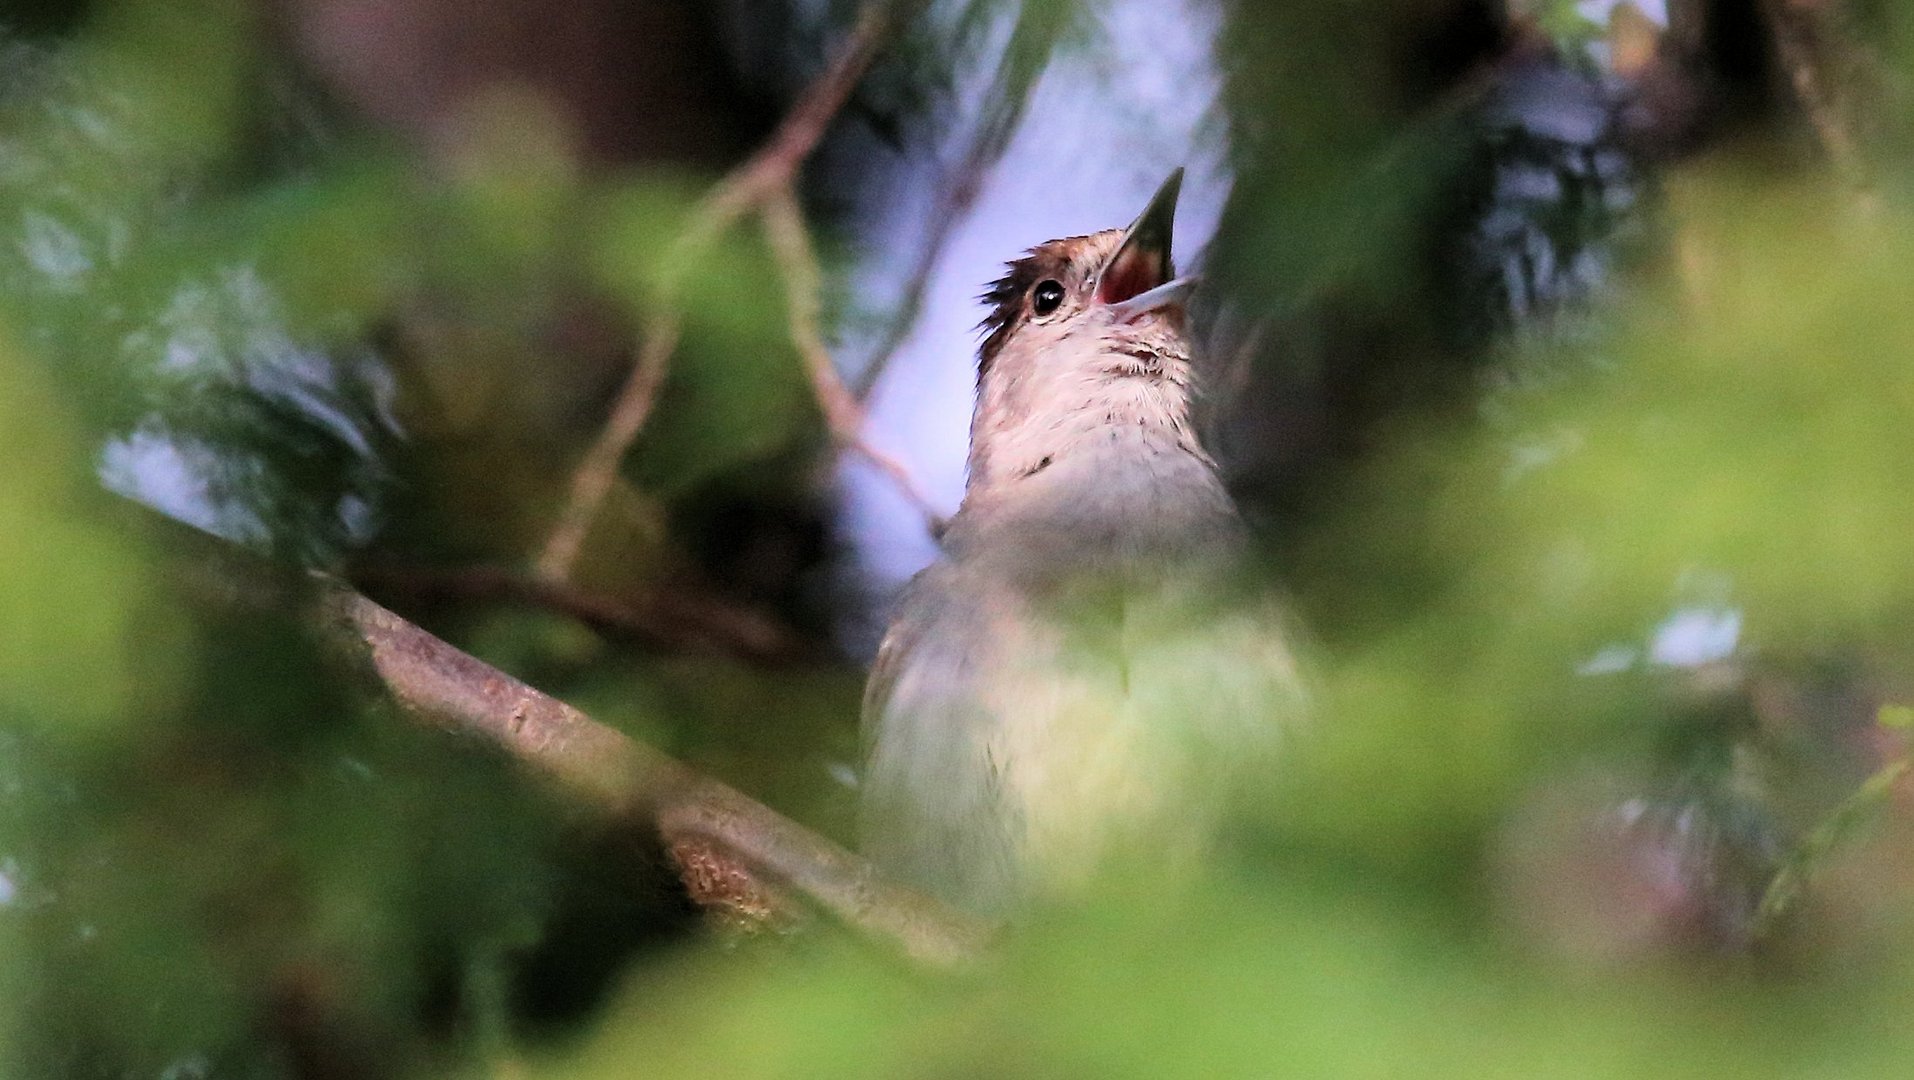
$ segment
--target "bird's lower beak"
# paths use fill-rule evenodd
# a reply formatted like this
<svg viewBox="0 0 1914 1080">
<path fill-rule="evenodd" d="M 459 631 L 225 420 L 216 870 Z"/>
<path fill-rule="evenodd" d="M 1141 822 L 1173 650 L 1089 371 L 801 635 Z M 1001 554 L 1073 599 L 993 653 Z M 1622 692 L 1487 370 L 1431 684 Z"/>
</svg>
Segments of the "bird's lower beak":
<svg viewBox="0 0 1914 1080">
<path fill-rule="evenodd" d="M 1100 272 L 1095 297 L 1102 303 L 1113 305 L 1133 303 L 1171 284 L 1174 273 L 1171 254 L 1175 210 L 1184 171 L 1180 167 L 1166 179 L 1143 212 L 1126 232 L 1117 249 Z"/>
<path fill-rule="evenodd" d="M 1162 308 L 1181 305 L 1202 279 L 1197 275 L 1190 275 L 1169 281 L 1126 300 L 1110 305 L 1109 310 L 1118 321 L 1129 322 Z"/>
</svg>

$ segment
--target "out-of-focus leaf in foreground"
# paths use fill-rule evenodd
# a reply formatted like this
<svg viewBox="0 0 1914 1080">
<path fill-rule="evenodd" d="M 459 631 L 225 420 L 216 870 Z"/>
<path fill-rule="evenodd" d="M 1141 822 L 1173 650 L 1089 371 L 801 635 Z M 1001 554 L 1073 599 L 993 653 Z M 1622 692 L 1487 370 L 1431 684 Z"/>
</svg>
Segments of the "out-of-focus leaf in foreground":
<svg viewBox="0 0 1914 1080">
<path fill-rule="evenodd" d="M 104 501 L 84 468 L 84 443 L 44 371 L 26 363 L 11 341 L 0 337 L 0 451 L 11 464 L 8 483 L 0 486 L 0 619 L 10 630 L 0 637 L 0 707 L 8 724 L 30 722 L 46 736 L 61 740 L 111 736 L 144 708 L 169 706 L 192 647 L 191 629 L 156 601 L 150 569 L 138 542 L 120 533 L 98 514 Z"/>
</svg>

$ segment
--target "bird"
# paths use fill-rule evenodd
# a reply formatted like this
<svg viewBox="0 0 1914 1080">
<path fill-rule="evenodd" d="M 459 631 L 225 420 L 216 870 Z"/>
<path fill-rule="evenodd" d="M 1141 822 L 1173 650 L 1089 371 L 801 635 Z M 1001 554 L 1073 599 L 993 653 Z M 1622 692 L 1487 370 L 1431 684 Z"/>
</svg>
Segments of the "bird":
<svg viewBox="0 0 1914 1080">
<path fill-rule="evenodd" d="M 942 534 L 940 556 L 903 589 L 865 687 L 858 827 L 860 848 L 884 876 L 980 915 L 999 918 L 1085 888 L 1123 850 L 1161 852 L 1167 868 L 1203 851 L 1223 794 L 1262 770 L 1304 698 L 1285 614 L 1243 583 L 1255 549 L 1247 529 L 1192 421 L 1195 371 L 1185 304 L 1199 279 L 1175 275 L 1170 246 L 1183 171 L 1177 169 L 1129 227 L 1053 240 L 1032 248 L 986 291 L 964 499 Z"/>
</svg>

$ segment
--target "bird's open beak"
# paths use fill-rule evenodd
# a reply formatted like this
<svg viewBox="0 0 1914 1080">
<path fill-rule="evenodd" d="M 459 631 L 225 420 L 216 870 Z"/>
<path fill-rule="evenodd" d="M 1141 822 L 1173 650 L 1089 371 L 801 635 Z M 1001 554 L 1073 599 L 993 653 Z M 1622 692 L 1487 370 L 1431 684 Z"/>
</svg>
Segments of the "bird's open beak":
<svg viewBox="0 0 1914 1080">
<path fill-rule="evenodd" d="M 1175 210 L 1184 171 L 1179 167 L 1166 179 L 1141 215 L 1127 230 L 1119 246 L 1099 274 L 1096 295 L 1098 301 L 1110 305 L 1115 317 L 1126 322 L 1161 308 L 1182 303 L 1196 283 L 1195 277 L 1175 278 L 1171 254 Z"/>
</svg>

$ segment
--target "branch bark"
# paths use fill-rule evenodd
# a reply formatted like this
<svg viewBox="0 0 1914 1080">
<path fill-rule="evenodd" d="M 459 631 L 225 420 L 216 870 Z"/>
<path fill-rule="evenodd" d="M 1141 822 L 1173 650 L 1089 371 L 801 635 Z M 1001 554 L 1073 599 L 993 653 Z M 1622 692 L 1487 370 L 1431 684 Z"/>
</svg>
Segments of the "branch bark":
<svg viewBox="0 0 1914 1080">
<path fill-rule="evenodd" d="M 953 966 L 979 954 L 989 939 L 990 927 L 923 895 L 882 880 L 868 862 L 724 784 L 703 775 L 465 653 L 337 582 L 321 578 L 319 608 L 324 626 L 345 646 L 364 650 L 379 678 L 410 714 L 448 730 L 492 744 L 609 817 L 653 822 L 668 846 L 688 844 L 726 860 L 774 892 L 812 904 L 853 929 L 929 966 Z"/>
</svg>

